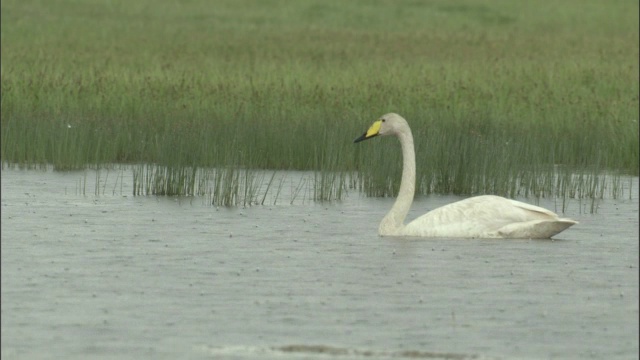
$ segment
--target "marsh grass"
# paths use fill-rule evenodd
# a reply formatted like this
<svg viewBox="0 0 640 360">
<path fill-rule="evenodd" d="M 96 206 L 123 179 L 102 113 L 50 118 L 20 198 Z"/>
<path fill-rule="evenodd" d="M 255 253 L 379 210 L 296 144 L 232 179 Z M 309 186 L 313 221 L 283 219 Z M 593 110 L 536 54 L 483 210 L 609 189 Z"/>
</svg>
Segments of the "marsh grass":
<svg viewBox="0 0 640 360">
<path fill-rule="evenodd" d="M 288 178 L 288 172 L 269 171 L 258 171 L 246 168 L 240 169 L 235 167 L 213 168 L 169 167 L 155 164 L 140 164 L 129 167 L 133 175 L 132 191 L 134 196 L 162 195 L 166 196 L 189 197 L 199 196 L 208 199 L 209 204 L 216 206 L 235 206 L 278 205 L 280 200 L 288 198 L 290 204 L 296 202 L 338 200 L 344 195 L 347 174 L 343 173 L 313 172 L 293 173 L 294 179 Z M 103 177 L 98 169 L 94 187 L 95 195 L 104 195 L 108 178 L 108 173 Z M 78 188 L 82 189 L 83 196 L 86 186 L 86 176 L 78 181 Z M 122 195 L 122 181 L 117 175 L 113 186 L 114 192 L 119 182 Z M 287 197 L 282 194 L 287 183 L 290 191 Z"/>
<path fill-rule="evenodd" d="M 172 169 L 157 165 L 142 164 L 129 166 L 120 166 L 109 169 L 84 170 L 82 175 L 76 181 L 75 194 L 86 196 L 88 192 L 96 196 L 125 196 L 133 191 L 134 196 L 159 195 L 167 191 L 167 177 L 171 177 L 174 183 L 186 184 L 191 183 L 180 188 L 169 188 L 173 196 L 180 198 L 200 198 L 210 205 L 217 206 L 242 206 L 296 204 L 341 199 L 353 192 L 366 193 L 366 178 L 358 173 L 335 173 L 329 176 L 321 172 L 259 171 L 248 169 L 225 168 L 217 169 Z M 517 190 L 510 193 L 497 193 L 514 198 L 530 198 L 535 204 L 542 198 L 551 198 L 557 201 L 556 211 L 565 211 L 572 207 L 578 206 L 580 212 L 596 213 L 601 201 L 608 198 L 621 199 L 632 194 L 636 178 L 615 173 L 600 173 L 595 176 L 593 171 L 578 170 L 565 167 L 555 167 L 538 175 L 525 172 L 526 176 L 514 176 L 508 179 L 508 187 Z M 125 182 L 125 176 L 133 173 L 133 183 Z M 533 193 L 526 193 L 524 189 L 538 189 Z M 528 181 L 544 183 L 529 185 Z"/>
<path fill-rule="evenodd" d="M 2 1 L 1 162 L 32 167 L 47 163 L 62 171 L 119 164 L 148 164 L 134 170 L 135 194 L 210 196 L 212 203 L 229 204 L 265 203 L 266 199 L 250 170 L 316 170 L 313 192 L 304 196 L 307 184 L 289 194 L 325 201 L 342 197 L 346 188 L 355 187 L 372 196 L 393 196 L 399 185 L 400 147 L 382 138 L 356 145 L 351 143 L 377 116 L 394 111 L 407 118 L 416 137 L 418 193 L 499 194 L 510 196 L 600 196 L 597 184 L 605 172 L 638 175 L 638 4 L 633 2 L 579 1 L 522 3 L 503 0 L 410 2 L 274 1 L 255 0 L 178 3 L 146 0 L 84 2 Z M 557 165 L 582 174 L 585 180 L 556 181 Z M 220 169 L 208 175 L 198 175 L 204 169 Z"/>
</svg>

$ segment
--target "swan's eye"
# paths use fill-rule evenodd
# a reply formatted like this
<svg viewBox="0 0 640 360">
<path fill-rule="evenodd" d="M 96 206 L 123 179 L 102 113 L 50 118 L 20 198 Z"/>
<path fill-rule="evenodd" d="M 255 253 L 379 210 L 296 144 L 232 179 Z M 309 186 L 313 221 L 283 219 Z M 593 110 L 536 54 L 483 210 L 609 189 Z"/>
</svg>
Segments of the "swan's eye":
<svg viewBox="0 0 640 360">
<path fill-rule="evenodd" d="M 382 123 L 383 122 L 387 121 L 385 119 L 381 119 Z"/>
</svg>

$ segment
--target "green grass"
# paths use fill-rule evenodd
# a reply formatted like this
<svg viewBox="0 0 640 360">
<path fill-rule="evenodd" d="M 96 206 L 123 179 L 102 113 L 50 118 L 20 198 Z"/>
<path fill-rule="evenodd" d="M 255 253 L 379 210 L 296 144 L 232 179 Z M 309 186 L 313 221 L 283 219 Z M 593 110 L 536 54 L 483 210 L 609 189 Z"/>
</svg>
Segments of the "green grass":
<svg viewBox="0 0 640 360">
<path fill-rule="evenodd" d="M 494 193 L 512 195 L 553 196 L 559 187 L 557 165 L 595 178 L 605 172 L 638 175 L 639 50 L 638 1 L 540 1 L 531 3 L 502 0 L 482 1 L 270 1 L 266 0 L 222 1 L 27 1 L 7 0 L 1 2 L 1 162 L 22 165 L 52 164 L 59 170 L 106 166 L 114 163 L 151 164 L 165 168 L 161 178 L 173 181 L 157 193 L 173 194 L 177 189 L 196 188 L 188 169 L 204 168 L 317 170 L 318 198 L 340 198 L 348 178 L 340 172 L 359 172 L 359 180 L 352 183 L 372 195 L 391 195 L 398 188 L 400 147 L 390 139 L 378 139 L 356 145 L 351 142 L 379 116 L 390 111 L 402 114 L 411 124 L 415 138 L 420 193 Z"/>
</svg>

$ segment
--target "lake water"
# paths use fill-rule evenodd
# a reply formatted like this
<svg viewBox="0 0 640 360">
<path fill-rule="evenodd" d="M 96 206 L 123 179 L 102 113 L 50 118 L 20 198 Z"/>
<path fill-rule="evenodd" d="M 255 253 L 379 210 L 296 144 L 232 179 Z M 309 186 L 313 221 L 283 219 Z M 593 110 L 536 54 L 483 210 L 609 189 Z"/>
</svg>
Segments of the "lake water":
<svg viewBox="0 0 640 360">
<path fill-rule="evenodd" d="M 83 173 L 4 169 L 2 173 L 1 226 L 1 335 L 3 359 L 494 359 L 638 359 L 639 313 L 638 178 L 630 179 L 632 193 L 623 199 L 600 201 L 597 214 L 589 214 L 587 202 L 572 201 L 564 214 L 581 222 L 551 240 L 478 240 L 378 238 L 376 226 L 394 199 L 367 198 L 354 192 L 338 203 L 322 204 L 312 202 L 240 208 L 215 208 L 201 198 L 130 197 L 131 177 L 127 172 L 98 196 L 79 194 L 78 185 Z M 451 196 L 433 196 L 416 199 L 410 217 L 461 198 Z M 558 211 L 556 201 L 542 199 L 539 205 Z"/>
</svg>

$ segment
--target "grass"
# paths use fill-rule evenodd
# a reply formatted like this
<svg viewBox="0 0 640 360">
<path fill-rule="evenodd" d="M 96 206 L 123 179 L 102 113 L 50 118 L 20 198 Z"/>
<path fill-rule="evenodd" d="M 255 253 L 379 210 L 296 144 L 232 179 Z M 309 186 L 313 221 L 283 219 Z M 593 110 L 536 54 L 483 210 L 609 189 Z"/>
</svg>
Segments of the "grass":
<svg viewBox="0 0 640 360">
<path fill-rule="evenodd" d="M 606 173 L 639 175 L 638 107 L 638 2 L 629 1 L 539 1 L 532 4 L 502 0 L 413 2 L 313 0 L 289 1 L 263 0 L 174 2 L 170 1 L 5 1 L 1 2 L 1 157 L 3 164 L 53 164 L 58 171 L 115 164 L 149 164 L 148 191 L 158 194 L 179 194 L 196 189 L 194 171 L 203 168 L 220 169 L 220 181 L 229 186 L 214 197 L 236 199 L 256 185 L 239 169 L 317 170 L 315 199 L 339 198 L 348 182 L 372 196 L 392 196 L 400 183 L 399 146 L 390 139 L 378 139 L 354 146 L 351 141 L 381 114 L 394 111 L 409 119 L 416 141 L 419 193 L 437 193 L 553 196 L 574 193 L 553 180 L 569 169 L 594 179 Z M 355 181 L 345 174 L 359 173 Z M 576 194 L 590 194 L 581 188 Z"/>
</svg>

